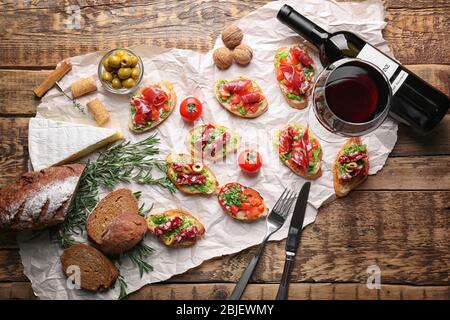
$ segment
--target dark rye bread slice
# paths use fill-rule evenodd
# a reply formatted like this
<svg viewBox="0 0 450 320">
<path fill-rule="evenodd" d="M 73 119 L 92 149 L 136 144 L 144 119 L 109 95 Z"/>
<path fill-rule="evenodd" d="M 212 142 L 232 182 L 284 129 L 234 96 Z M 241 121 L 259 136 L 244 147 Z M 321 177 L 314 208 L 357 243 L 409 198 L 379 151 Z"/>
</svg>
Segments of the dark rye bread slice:
<svg viewBox="0 0 450 320">
<path fill-rule="evenodd" d="M 101 248 L 103 242 L 103 238 L 107 233 L 108 228 L 113 221 L 120 215 L 125 214 L 138 214 L 139 208 L 138 202 L 130 189 L 122 188 L 110 193 L 99 202 L 88 217 L 86 227 L 87 232 L 90 239 Z"/>
<path fill-rule="evenodd" d="M 108 258 L 95 248 L 85 244 L 76 244 L 64 250 L 60 258 L 63 270 L 67 277 L 70 277 L 79 266 L 80 274 L 80 287 L 91 292 L 104 291 L 110 287 L 118 277 L 119 273 L 116 267 Z"/>
<path fill-rule="evenodd" d="M 45 228 L 62 222 L 65 218 L 65 216 L 78 186 L 79 180 L 84 169 L 84 165 L 80 164 L 67 165 L 47 168 L 40 171 L 31 172 L 23 174 L 17 181 L 1 189 L 0 190 L 0 231 L 9 231 L 16 232 L 26 230 L 36 230 Z"/>
</svg>

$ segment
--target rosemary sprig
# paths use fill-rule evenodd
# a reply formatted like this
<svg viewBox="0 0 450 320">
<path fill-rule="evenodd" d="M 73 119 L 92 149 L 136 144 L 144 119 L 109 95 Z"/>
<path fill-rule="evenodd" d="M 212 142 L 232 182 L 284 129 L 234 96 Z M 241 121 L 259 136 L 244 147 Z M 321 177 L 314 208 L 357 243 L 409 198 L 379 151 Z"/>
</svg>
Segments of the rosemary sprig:
<svg viewBox="0 0 450 320">
<path fill-rule="evenodd" d="M 117 281 L 120 287 L 119 300 L 123 299 L 128 295 L 127 288 L 127 284 L 125 280 L 121 274 L 118 275 Z"/>
<path fill-rule="evenodd" d="M 148 273 L 148 272 L 153 270 L 153 268 L 149 263 L 145 261 L 148 256 L 151 255 L 154 250 L 154 249 L 144 243 L 144 241 L 141 241 L 134 249 L 130 251 L 123 254 L 123 256 L 130 258 L 133 263 L 138 267 L 140 273 L 140 277 L 142 277 L 144 273 Z"/>
<path fill-rule="evenodd" d="M 111 146 L 94 161 L 87 161 L 85 164 L 85 169 L 80 179 L 79 187 L 72 205 L 67 214 L 65 221 L 53 231 L 54 238 L 64 249 L 77 242 L 73 239 L 73 235 L 80 234 L 83 232 L 88 214 L 95 206 L 99 200 L 98 197 L 99 188 L 102 187 L 113 189 L 119 182 L 129 182 L 133 181 L 142 184 L 156 185 L 167 189 L 171 192 L 175 192 L 175 187 L 171 181 L 166 177 L 166 168 L 163 160 L 154 158 L 159 152 L 157 145 L 159 141 L 155 134 L 139 142 L 135 143 L 128 141 L 122 141 Z M 162 177 L 157 178 L 153 177 L 152 173 L 154 168 L 161 173 L 163 173 Z"/>
</svg>

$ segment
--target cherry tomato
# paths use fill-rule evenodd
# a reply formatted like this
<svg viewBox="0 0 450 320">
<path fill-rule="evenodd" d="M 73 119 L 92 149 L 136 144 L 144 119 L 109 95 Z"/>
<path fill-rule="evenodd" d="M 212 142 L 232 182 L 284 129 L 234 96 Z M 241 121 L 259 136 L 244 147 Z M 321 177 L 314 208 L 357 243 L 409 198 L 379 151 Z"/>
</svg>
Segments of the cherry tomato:
<svg viewBox="0 0 450 320">
<path fill-rule="evenodd" d="M 185 121 L 192 121 L 190 122 L 197 120 L 200 116 L 202 112 L 202 104 L 199 99 L 198 99 L 194 97 L 188 97 L 181 102 L 180 107 L 180 113 L 182 117 Z"/>
<path fill-rule="evenodd" d="M 262 165 L 262 158 L 260 154 L 256 151 L 254 150 L 245 149 L 247 150 L 244 150 L 239 154 L 238 161 L 240 168 L 245 172 L 254 173 L 259 171 Z"/>
</svg>

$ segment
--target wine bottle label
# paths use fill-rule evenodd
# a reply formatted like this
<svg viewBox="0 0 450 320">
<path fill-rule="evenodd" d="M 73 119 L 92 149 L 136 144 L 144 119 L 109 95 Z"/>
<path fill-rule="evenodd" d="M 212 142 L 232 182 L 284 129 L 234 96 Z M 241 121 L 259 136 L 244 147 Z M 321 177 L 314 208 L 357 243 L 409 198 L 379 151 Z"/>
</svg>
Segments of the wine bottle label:
<svg viewBox="0 0 450 320">
<path fill-rule="evenodd" d="M 381 70 L 383 71 L 390 82 L 393 95 L 399 89 L 409 74 L 402 70 L 396 74 L 397 69 L 399 68 L 399 64 L 382 53 L 367 43 L 362 49 L 357 56 L 357 58 L 370 62 L 377 66 Z"/>
</svg>

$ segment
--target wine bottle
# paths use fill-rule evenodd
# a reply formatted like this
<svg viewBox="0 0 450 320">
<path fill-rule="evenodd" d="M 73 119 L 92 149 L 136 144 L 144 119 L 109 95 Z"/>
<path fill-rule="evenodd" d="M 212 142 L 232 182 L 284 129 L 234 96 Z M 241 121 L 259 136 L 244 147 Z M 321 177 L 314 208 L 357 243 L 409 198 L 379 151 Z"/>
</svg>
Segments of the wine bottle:
<svg viewBox="0 0 450 320">
<path fill-rule="evenodd" d="M 418 132 L 425 134 L 432 130 L 446 114 L 450 106 L 450 99 L 443 93 L 421 79 L 416 75 L 353 33 L 345 31 L 340 31 L 333 33 L 327 32 L 287 5 L 284 5 L 277 14 L 277 19 L 299 34 L 318 48 L 321 62 L 324 67 L 335 61 L 346 57 L 357 58 L 371 62 L 381 69 L 390 81 L 393 94 L 390 115 L 397 120 L 409 126 Z"/>
</svg>

